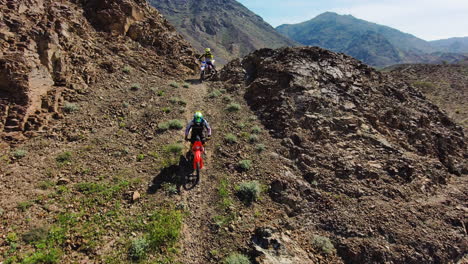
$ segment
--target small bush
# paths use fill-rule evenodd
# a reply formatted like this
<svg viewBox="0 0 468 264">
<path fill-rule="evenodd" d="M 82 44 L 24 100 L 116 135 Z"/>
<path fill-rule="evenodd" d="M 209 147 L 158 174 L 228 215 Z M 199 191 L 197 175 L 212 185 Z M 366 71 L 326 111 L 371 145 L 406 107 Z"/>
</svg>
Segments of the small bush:
<svg viewBox="0 0 468 264">
<path fill-rule="evenodd" d="M 79 108 L 76 104 L 72 103 L 66 102 L 63 107 L 63 111 L 66 113 L 71 113 L 75 112 L 79 110 Z"/>
<path fill-rule="evenodd" d="M 168 107 L 163 107 L 162 110 L 162 112 L 166 113 L 170 113 L 171 111 L 172 110 Z"/>
<path fill-rule="evenodd" d="M 27 211 L 27 209 L 29 209 L 32 205 L 32 203 L 28 201 L 24 201 L 26 202 L 18 202 L 17 204 L 17 208 L 21 210 L 23 212 Z"/>
<path fill-rule="evenodd" d="M 173 104 L 178 104 L 184 106 L 188 103 L 187 102 L 177 97 L 173 97 L 168 100 Z"/>
<path fill-rule="evenodd" d="M 174 195 L 178 193 L 178 190 L 176 185 L 172 183 L 167 182 L 162 184 L 162 187 L 165 192 L 170 195 Z"/>
<path fill-rule="evenodd" d="M 266 148 L 267 147 L 263 144 L 257 144 L 255 148 L 255 150 L 259 153 L 263 152 Z"/>
<path fill-rule="evenodd" d="M 232 254 L 225 259 L 223 263 L 226 264 L 251 264 L 251 263 L 248 257 L 244 255 L 237 253 L 233 253 L 235 254 Z"/>
<path fill-rule="evenodd" d="M 183 88 L 190 88 L 190 85 L 188 83 L 184 83 L 183 86 Z"/>
<path fill-rule="evenodd" d="M 334 246 L 330 240 L 329 238 L 323 236 L 315 235 L 313 238 L 312 243 L 314 247 L 315 248 L 325 254 L 330 254 L 334 252 L 335 250 Z"/>
<path fill-rule="evenodd" d="M 181 154 L 183 150 L 183 145 L 179 144 L 172 144 L 165 146 L 165 148 L 164 149 L 166 153 L 170 153 L 176 155 Z"/>
<path fill-rule="evenodd" d="M 218 90 L 216 90 L 212 91 L 211 93 L 209 93 L 208 97 L 211 98 L 216 98 L 220 96 L 221 94 L 222 93 Z"/>
<path fill-rule="evenodd" d="M 236 189 L 237 193 L 238 198 L 247 204 L 251 204 L 252 202 L 257 201 L 260 196 L 261 192 L 261 184 L 256 181 L 252 181 L 248 182 L 245 182 L 238 185 Z"/>
<path fill-rule="evenodd" d="M 251 168 L 252 162 L 251 160 L 243 160 L 239 162 L 239 167 L 244 171 L 246 171 L 250 169 Z"/>
<path fill-rule="evenodd" d="M 161 90 L 160 90 L 158 91 L 157 92 L 157 96 L 161 97 L 164 96 L 165 92 Z"/>
<path fill-rule="evenodd" d="M 168 122 L 169 126 L 170 129 L 179 130 L 183 128 L 184 127 L 182 121 L 178 120 L 171 120 Z"/>
<path fill-rule="evenodd" d="M 237 143 L 238 140 L 236 135 L 230 133 L 226 135 L 224 139 L 226 143 L 233 144 Z"/>
<path fill-rule="evenodd" d="M 52 264 L 59 263 L 60 259 L 60 251 L 56 249 L 52 249 L 48 250 L 43 250 L 37 251 L 31 255 L 24 258 L 21 263 L 43 263 Z"/>
<path fill-rule="evenodd" d="M 27 155 L 27 151 L 22 149 L 18 149 L 16 150 L 15 150 L 12 154 L 15 159 L 20 159 L 26 156 Z"/>
<path fill-rule="evenodd" d="M 170 86 L 174 88 L 178 88 L 180 86 L 175 82 L 171 83 Z"/>
<path fill-rule="evenodd" d="M 70 163 L 72 159 L 72 153 L 70 152 L 64 152 L 60 154 L 56 157 L 56 160 L 57 162 L 62 164 L 65 163 Z"/>
<path fill-rule="evenodd" d="M 136 158 L 137 161 L 140 162 L 144 160 L 145 159 L 145 155 L 143 154 L 138 154 Z"/>
<path fill-rule="evenodd" d="M 148 240 L 150 248 L 157 250 L 164 246 L 168 247 L 172 247 L 177 241 L 180 235 L 182 224 L 183 215 L 181 211 L 175 210 L 159 210 L 151 216 L 151 221 L 148 225 Z"/>
<path fill-rule="evenodd" d="M 248 120 L 252 122 L 257 120 L 257 116 L 253 115 L 252 115 L 250 116 L 249 116 Z"/>
<path fill-rule="evenodd" d="M 230 112 L 236 112 L 240 110 L 241 108 L 241 106 L 239 104 L 235 103 L 230 103 L 226 108 L 227 111 Z"/>
<path fill-rule="evenodd" d="M 249 138 L 249 142 L 251 143 L 255 143 L 259 141 L 259 139 L 257 135 L 250 135 Z"/>
<path fill-rule="evenodd" d="M 253 134 L 257 134 L 261 133 L 262 129 L 258 126 L 253 126 L 251 131 Z"/>
<path fill-rule="evenodd" d="M 27 232 L 22 235 L 22 240 L 27 243 L 30 244 L 34 242 L 36 242 L 47 239 L 48 234 L 48 230 L 44 228 L 38 227 L 40 228 L 35 228 Z"/>
<path fill-rule="evenodd" d="M 129 249 L 129 255 L 131 259 L 136 261 L 141 260 L 145 258 L 149 247 L 149 245 L 148 241 L 144 238 L 140 238 L 133 240 Z"/>
<path fill-rule="evenodd" d="M 169 129 L 169 123 L 167 122 L 163 122 L 165 123 L 159 123 L 158 126 L 158 130 L 161 131 L 165 131 Z"/>
<path fill-rule="evenodd" d="M 131 86 L 131 90 L 135 91 L 140 89 L 141 88 L 140 84 L 134 84 Z"/>
<path fill-rule="evenodd" d="M 129 74 L 131 73 L 131 67 L 127 66 L 125 66 L 122 70 L 124 73 Z"/>
<path fill-rule="evenodd" d="M 229 103 L 232 102 L 233 98 L 228 95 L 224 95 L 226 96 L 223 96 L 222 100 L 225 102 Z"/>
</svg>

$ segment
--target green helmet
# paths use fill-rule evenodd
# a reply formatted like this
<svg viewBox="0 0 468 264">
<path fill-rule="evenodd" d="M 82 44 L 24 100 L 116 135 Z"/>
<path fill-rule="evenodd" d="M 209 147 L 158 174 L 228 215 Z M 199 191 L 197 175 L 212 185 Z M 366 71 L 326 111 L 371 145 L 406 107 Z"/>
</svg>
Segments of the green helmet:
<svg viewBox="0 0 468 264">
<path fill-rule="evenodd" d="M 195 111 L 194 117 L 194 121 L 197 123 L 201 123 L 203 119 L 203 116 L 201 112 L 197 111 L 196 113 Z"/>
<path fill-rule="evenodd" d="M 206 52 L 211 52 L 211 49 L 210 48 L 206 48 L 205 51 Z"/>
</svg>

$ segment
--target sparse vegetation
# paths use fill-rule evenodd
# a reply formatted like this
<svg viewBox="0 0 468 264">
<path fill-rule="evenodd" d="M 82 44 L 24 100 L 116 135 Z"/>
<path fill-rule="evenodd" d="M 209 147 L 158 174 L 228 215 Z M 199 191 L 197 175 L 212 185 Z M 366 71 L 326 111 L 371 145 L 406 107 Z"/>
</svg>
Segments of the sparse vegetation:
<svg viewBox="0 0 468 264">
<path fill-rule="evenodd" d="M 236 253 L 229 255 L 224 261 L 223 263 L 226 264 L 251 264 L 251 263 L 248 257 L 242 254 Z"/>
<path fill-rule="evenodd" d="M 143 154 L 138 154 L 136 158 L 137 161 L 140 162 L 144 160 L 145 159 L 145 155 Z"/>
<path fill-rule="evenodd" d="M 181 154 L 183 149 L 183 145 L 179 144 L 169 144 L 171 145 L 167 145 L 164 149 L 166 153 L 170 153 L 171 154 L 177 155 Z"/>
<path fill-rule="evenodd" d="M 129 249 L 129 255 L 132 260 L 136 261 L 141 260 L 145 258 L 148 250 L 149 244 L 146 238 L 139 238 L 134 240 L 133 240 Z"/>
<path fill-rule="evenodd" d="M 178 120 L 169 120 L 171 121 L 164 122 L 159 124 L 158 126 L 158 130 L 163 132 L 169 129 L 178 130 L 182 129 L 184 127 L 182 121 Z"/>
<path fill-rule="evenodd" d="M 184 83 L 183 86 L 183 88 L 190 88 L 190 85 L 188 83 Z"/>
<path fill-rule="evenodd" d="M 162 187 L 165 192 L 166 193 L 170 195 L 174 195 L 178 193 L 178 190 L 176 185 L 172 183 L 167 182 L 163 184 L 162 183 Z"/>
<path fill-rule="evenodd" d="M 238 142 L 238 140 L 237 136 L 231 133 L 227 133 L 229 134 L 226 134 L 224 139 L 226 143 L 230 144 L 234 144 Z"/>
<path fill-rule="evenodd" d="M 230 112 L 236 112 L 240 110 L 241 108 L 239 104 L 235 103 L 230 103 L 226 108 L 227 111 Z"/>
<path fill-rule="evenodd" d="M 157 92 L 157 96 L 161 97 L 164 96 L 165 92 L 165 91 L 160 90 L 158 91 Z"/>
<path fill-rule="evenodd" d="M 139 84 L 132 84 L 131 89 L 131 90 L 135 91 L 141 89 L 141 85 Z"/>
<path fill-rule="evenodd" d="M 171 108 L 167 107 L 164 107 L 160 110 L 162 110 L 162 112 L 166 113 L 170 113 L 171 112 Z"/>
<path fill-rule="evenodd" d="M 175 82 L 172 83 L 168 85 L 174 88 L 178 88 L 179 86 L 179 84 Z"/>
<path fill-rule="evenodd" d="M 72 160 L 72 153 L 67 151 L 68 152 L 64 152 L 58 155 L 56 158 L 57 163 L 62 164 L 70 163 Z"/>
<path fill-rule="evenodd" d="M 32 202 L 28 201 L 24 201 L 22 202 L 18 202 L 17 207 L 19 209 L 23 212 L 27 211 L 27 209 L 28 209 L 32 206 Z"/>
<path fill-rule="evenodd" d="M 315 249 L 316 249 L 325 254 L 332 254 L 334 251 L 335 253 L 335 248 L 333 244 L 330 240 L 329 238 L 323 236 L 317 235 L 316 234 L 313 238 L 312 243 Z"/>
<path fill-rule="evenodd" d="M 253 126 L 251 131 L 253 134 L 257 134 L 261 133 L 262 129 L 258 126 Z"/>
<path fill-rule="evenodd" d="M 126 66 L 121 70 L 125 73 L 128 74 L 130 74 L 132 69 L 130 68 L 132 67 Z"/>
<path fill-rule="evenodd" d="M 220 208 L 224 210 L 229 208 L 232 204 L 232 200 L 230 199 L 229 192 L 229 183 L 227 179 L 225 178 L 223 178 L 220 182 L 218 189 L 218 193 L 220 200 Z"/>
<path fill-rule="evenodd" d="M 259 139 L 257 135 L 250 135 L 249 138 L 249 142 L 251 143 L 255 143 L 259 141 Z"/>
<path fill-rule="evenodd" d="M 239 165 L 240 169 L 243 169 L 241 170 L 246 171 L 250 169 L 252 165 L 252 161 L 250 160 L 241 160 L 238 165 Z"/>
<path fill-rule="evenodd" d="M 13 151 L 12 155 L 15 159 L 19 159 L 23 158 L 27 155 L 27 151 L 22 149 L 15 149 L 17 150 Z"/>
<path fill-rule="evenodd" d="M 219 97 L 222 93 L 218 90 L 213 90 L 212 92 L 208 94 L 208 97 L 211 98 L 215 98 Z"/>
<path fill-rule="evenodd" d="M 241 201 L 242 201 L 246 204 L 250 204 L 256 201 L 257 201 L 260 196 L 262 190 L 261 185 L 259 182 L 255 181 L 251 181 L 247 182 L 244 182 L 240 184 L 236 187 L 237 195 Z"/>
<path fill-rule="evenodd" d="M 168 100 L 173 104 L 178 104 L 184 106 L 188 103 L 187 102 L 177 97 L 173 97 Z"/>
<path fill-rule="evenodd" d="M 66 113 L 70 113 L 68 114 L 75 112 L 79 110 L 79 108 L 76 104 L 67 102 L 65 102 L 63 107 L 63 111 Z"/>
<path fill-rule="evenodd" d="M 182 224 L 183 215 L 181 211 L 178 210 L 168 209 L 157 210 L 151 217 L 147 227 L 148 231 L 147 239 L 149 243 L 149 247 L 154 250 L 161 250 L 162 247 L 170 248 L 174 246 L 178 239 L 180 235 Z"/>
<path fill-rule="evenodd" d="M 159 123 L 158 126 L 158 130 L 163 132 L 164 131 L 165 131 L 169 129 L 169 123 L 167 122 L 162 122 L 164 123 Z"/>
<path fill-rule="evenodd" d="M 263 144 L 257 144 L 255 148 L 256 152 L 260 153 L 264 151 L 266 148 L 267 147 Z"/>
</svg>

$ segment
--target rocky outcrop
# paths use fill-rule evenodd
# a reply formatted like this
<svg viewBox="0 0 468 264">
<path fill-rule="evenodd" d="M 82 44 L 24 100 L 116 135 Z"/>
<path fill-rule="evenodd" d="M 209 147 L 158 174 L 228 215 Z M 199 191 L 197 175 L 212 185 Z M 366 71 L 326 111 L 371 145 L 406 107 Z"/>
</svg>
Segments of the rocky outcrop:
<svg viewBox="0 0 468 264">
<path fill-rule="evenodd" d="M 317 48 L 286 48 L 277 50 L 263 49 L 246 56 L 241 62 L 232 62 L 220 75 L 222 80 L 230 81 L 225 89 L 244 93 L 247 101 L 273 136 L 280 139 L 287 152 L 282 154 L 289 162 L 285 162 L 285 171 L 277 173 L 277 179 L 271 183 L 270 195 L 273 200 L 286 206 L 288 215 L 294 219 L 292 225 L 297 225 L 300 233 L 294 240 L 299 241 L 303 233 L 327 232 L 339 255 L 345 263 L 445 263 L 460 259 L 466 250 L 463 210 L 459 207 L 467 198 L 466 192 L 462 191 L 468 171 L 466 142 L 463 130 L 412 86 L 407 83 L 381 73 L 348 56 Z"/>
<path fill-rule="evenodd" d="M 131 51 L 131 41 L 145 47 L 150 55 L 138 55 L 154 68 L 154 72 L 163 72 L 167 74 L 185 74 L 195 70 L 196 64 L 192 49 L 175 31 L 161 15 L 144 1 L 136 0 L 119 1 L 109 0 L 104 1 L 84 0 L 57 1 L 45 0 L 26 0 L 14 1 L 0 0 L 1 15 L 0 20 L 0 130 L 4 139 L 22 139 L 23 135 L 32 135 L 35 131 L 42 130 L 53 116 L 58 117 L 66 97 L 71 100 L 70 94 L 84 91 L 99 78 L 99 74 L 105 74 L 110 70 L 114 72 L 117 65 L 123 66 Z M 173 68 L 165 67 L 166 61 L 173 61 Z"/>
</svg>

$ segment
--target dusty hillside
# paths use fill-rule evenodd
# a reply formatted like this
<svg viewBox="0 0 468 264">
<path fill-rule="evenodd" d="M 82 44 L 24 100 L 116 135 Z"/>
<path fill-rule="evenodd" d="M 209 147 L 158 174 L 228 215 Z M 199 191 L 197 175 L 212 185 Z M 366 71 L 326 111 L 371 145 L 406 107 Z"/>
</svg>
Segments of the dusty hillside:
<svg viewBox="0 0 468 264">
<path fill-rule="evenodd" d="M 200 53 L 207 47 L 211 47 L 215 54 L 219 63 L 224 64 L 233 59 L 244 56 L 253 51 L 260 48 L 276 48 L 288 46 L 295 46 L 299 44 L 276 32 L 274 28 L 257 15 L 252 12 L 235 0 L 150 0 L 149 2 L 164 14 L 168 19 Z"/>
<path fill-rule="evenodd" d="M 392 67 L 385 70 L 391 72 L 397 78 L 404 80 L 420 89 L 428 98 L 442 109 L 453 119 L 464 127 L 466 132 L 468 128 L 468 66 L 463 64 L 453 65 L 433 65 L 418 64 L 414 65 L 403 65 Z"/>
<path fill-rule="evenodd" d="M 241 63 L 234 62 L 226 66 L 221 79 L 234 83 L 229 88 L 245 92 L 245 98 L 273 137 L 280 139 L 285 149 L 278 152 L 283 158 L 284 170 L 275 172 L 276 179 L 270 183 L 270 195 L 273 200 L 283 205 L 288 214 L 287 221 L 282 228 L 282 232 L 292 232 L 294 239 L 307 249 L 312 234 L 321 234 L 330 238 L 344 263 L 446 263 L 459 261 L 466 251 L 467 152 L 463 130 L 423 97 L 420 92 L 403 82 L 388 77 L 349 57 L 317 48 L 298 48 L 274 50 L 264 49 L 247 56 Z M 247 82 L 243 83 L 244 71 Z"/>
<path fill-rule="evenodd" d="M 253 263 L 446 263 L 459 261 L 467 250 L 466 237 L 467 188 L 466 142 L 462 130 L 411 86 L 386 76 L 348 57 L 316 48 L 261 50 L 229 64 L 221 74 L 221 81 L 201 84 L 187 76 L 195 65 L 190 48 L 164 19 L 143 1 L 33 1 L 17 2 L 0 0 L 3 20 L 8 27 L 2 27 L 3 56 L 2 87 L 3 108 L 8 112 L 0 152 L 0 263 L 217 263 L 245 259 Z M 184 157 L 189 146 L 183 142 L 183 127 L 195 110 L 201 110 L 213 127 L 213 138 L 207 145 L 206 166 L 198 180 L 193 175 L 190 162 Z M 54 47 L 52 68 L 47 68 L 36 35 L 37 30 L 57 41 L 43 47 Z M 9 52 L 31 59 L 17 61 Z M 36 80 L 50 81 L 38 89 Z M 32 115 L 42 121 L 30 124 Z"/>
<path fill-rule="evenodd" d="M 23 132 L 28 136 L 44 129 L 50 119 L 61 119 L 62 108 L 72 96 L 89 92 L 91 85 L 99 81 L 101 75 L 116 72 L 122 74 L 125 67 L 135 67 L 156 73 L 168 73 L 175 74 L 186 73 L 195 67 L 191 48 L 158 13 L 147 5 L 145 1 L 32 1 L 0 1 L 2 11 L 0 19 L 0 131 L 2 138 L 10 140 L 21 140 Z M 165 60 L 174 60 L 174 65 L 169 67 L 165 64 Z M 139 43 L 140 47 L 128 48 Z"/>
</svg>

